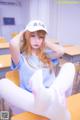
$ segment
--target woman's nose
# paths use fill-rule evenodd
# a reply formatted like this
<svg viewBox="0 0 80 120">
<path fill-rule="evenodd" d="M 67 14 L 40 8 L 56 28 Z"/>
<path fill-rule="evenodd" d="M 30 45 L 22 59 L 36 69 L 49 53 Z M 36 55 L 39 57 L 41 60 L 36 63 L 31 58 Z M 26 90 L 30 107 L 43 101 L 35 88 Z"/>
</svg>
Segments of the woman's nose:
<svg viewBox="0 0 80 120">
<path fill-rule="evenodd" d="M 39 38 L 37 37 L 35 37 L 36 42 L 40 41 L 39 40 Z"/>
</svg>

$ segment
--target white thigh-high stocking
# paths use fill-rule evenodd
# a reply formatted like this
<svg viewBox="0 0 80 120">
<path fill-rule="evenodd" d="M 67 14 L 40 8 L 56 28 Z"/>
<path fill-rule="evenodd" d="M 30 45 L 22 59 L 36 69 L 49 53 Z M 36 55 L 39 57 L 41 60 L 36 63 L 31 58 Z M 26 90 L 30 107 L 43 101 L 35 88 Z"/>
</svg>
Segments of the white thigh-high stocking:
<svg viewBox="0 0 80 120">
<path fill-rule="evenodd" d="M 61 92 L 64 93 L 69 89 L 71 88 L 69 87 L 72 87 L 75 74 L 75 67 L 73 63 L 64 63 L 66 64 L 62 64 L 64 65 L 62 66 L 60 71 L 58 75 L 55 80 L 54 85 L 53 83 L 51 87 L 56 89 Z"/>
<path fill-rule="evenodd" d="M 34 103 L 34 97 L 32 93 L 30 93 L 27 91 L 21 88 L 16 85 L 11 81 L 7 79 L 3 79 L 1 80 L 0 81 L 0 96 L 5 99 L 8 103 L 12 104 L 12 105 L 22 109 L 26 111 L 29 110 L 29 112 L 32 108 Z"/>
<path fill-rule="evenodd" d="M 74 64 L 70 63 L 65 63 L 62 67 L 59 73 L 51 87 L 49 88 L 50 92 L 52 95 L 52 104 L 48 110 L 47 114 L 49 114 L 50 118 L 56 120 L 60 119 L 61 120 L 70 120 L 70 113 L 68 111 L 66 103 L 66 99 L 65 92 L 72 87 L 75 74 L 75 68 Z M 53 100 L 54 96 L 53 93 L 54 95 L 54 90 L 55 92 L 55 101 Z"/>
<path fill-rule="evenodd" d="M 70 115 L 67 109 L 66 105 L 66 101 L 65 92 L 72 87 L 75 74 L 75 69 L 74 64 L 70 63 L 65 63 L 62 67 L 57 77 L 54 82 L 50 88 L 44 88 L 42 81 L 43 80 L 41 76 L 42 76 L 41 70 L 38 70 L 33 76 L 31 79 L 32 79 L 32 86 L 34 93 L 34 95 L 36 103 L 35 106 L 36 104 L 38 109 L 38 107 L 41 108 L 37 110 L 42 110 L 40 111 L 39 112 L 43 111 L 41 112 L 45 114 L 44 115 L 48 117 L 53 120 L 59 120 L 57 119 L 64 120 L 70 120 Z"/>
</svg>

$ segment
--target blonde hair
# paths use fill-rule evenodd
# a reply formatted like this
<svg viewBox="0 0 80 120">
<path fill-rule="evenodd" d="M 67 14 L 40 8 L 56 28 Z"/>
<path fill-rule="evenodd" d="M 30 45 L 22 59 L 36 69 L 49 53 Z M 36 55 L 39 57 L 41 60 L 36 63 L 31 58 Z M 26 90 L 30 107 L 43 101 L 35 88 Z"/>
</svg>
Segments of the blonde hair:
<svg viewBox="0 0 80 120">
<path fill-rule="evenodd" d="M 52 69 L 52 64 L 50 60 L 47 56 L 44 51 L 45 45 L 45 38 L 46 32 L 42 30 L 38 30 L 40 31 L 37 31 L 37 35 L 40 37 L 41 35 L 43 37 L 43 41 L 41 46 L 37 51 L 37 53 L 36 53 L 40 60 L 51 69 L 50 70 Z M 32 32 L 26 31 L 25 33 L 24 31 L 23 38 L 21 41 L 21 44 L 20 47 L 21 45 L 20 50 L 21 53 L 25 53 L 27 55 L 32 55 L 32 48 L 30 43 L 30 39 Z"/>
</svg>

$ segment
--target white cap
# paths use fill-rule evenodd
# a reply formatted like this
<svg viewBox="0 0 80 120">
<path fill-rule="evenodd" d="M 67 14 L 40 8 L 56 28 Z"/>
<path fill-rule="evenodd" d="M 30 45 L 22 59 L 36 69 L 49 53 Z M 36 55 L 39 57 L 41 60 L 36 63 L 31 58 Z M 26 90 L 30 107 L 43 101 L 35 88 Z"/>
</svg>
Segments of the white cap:
<svg viewBox="0 0 80 120">
<path fill-rule="evenodd" d="M 42 30 L 46 32 L 47 33 L 48 33 L 47 29 L 43 22 L 39 20 L 33 20 L 29 22 L 24 31 L 28 31 L 27 30 L 31 32 L 36 32 L 34 31 Z"/>
</svg>

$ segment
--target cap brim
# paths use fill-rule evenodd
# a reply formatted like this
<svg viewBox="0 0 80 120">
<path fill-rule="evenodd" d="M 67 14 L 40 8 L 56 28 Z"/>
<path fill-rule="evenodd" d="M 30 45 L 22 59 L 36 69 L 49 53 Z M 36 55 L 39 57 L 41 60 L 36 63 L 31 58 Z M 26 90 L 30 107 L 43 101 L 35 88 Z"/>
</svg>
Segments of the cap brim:
<svg viewBox="0 0 80 120">
<path fill-rule="evenodd" d="M 27 31 L 34 32 L 40 30 L 42 30 L 46 32 L 47 33 L 48 33 L 47 29 L 46 29 L 42 27 L 32 27 L 34 28 L 30 27 L 32 28 L 28 27 L 30 28 L 26 27 L 24 30 L 24 32 Z"/>
</svg>

